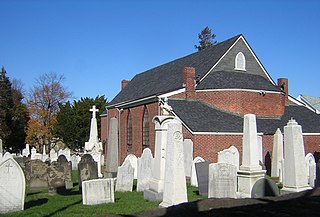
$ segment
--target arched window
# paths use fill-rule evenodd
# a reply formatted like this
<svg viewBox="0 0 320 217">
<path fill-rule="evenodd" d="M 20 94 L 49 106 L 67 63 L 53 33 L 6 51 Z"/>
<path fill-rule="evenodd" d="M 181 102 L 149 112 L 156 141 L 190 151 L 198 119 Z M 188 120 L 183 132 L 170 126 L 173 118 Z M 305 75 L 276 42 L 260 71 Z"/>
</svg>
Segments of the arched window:
<svg viewBox="0 0 320 217">
<path fill-rule="evenodd" d="M 244 54 L 241 52 L 240 52 L 236 55 L 235 62 L 235 69 L 237 70 L 241 70 L 246 71 L 246 62 Z"/>
<path fill-rule="evenodd" d="M 130 110 L 129 111 L 128 115 L 127 128 L 127 155 L 132 153 L 132 116 Z"/>
<path fill-rule="evenodd" d="M 149 140 L 149 120 L 148 122 L 149 116 L 148 111 L 146 107 L 144 108 L 143 121 L 143 136 L 142 134 L 143 140 L 142 149 L 147 148 L 149 148 L 150 145 Z"/>
</svg>

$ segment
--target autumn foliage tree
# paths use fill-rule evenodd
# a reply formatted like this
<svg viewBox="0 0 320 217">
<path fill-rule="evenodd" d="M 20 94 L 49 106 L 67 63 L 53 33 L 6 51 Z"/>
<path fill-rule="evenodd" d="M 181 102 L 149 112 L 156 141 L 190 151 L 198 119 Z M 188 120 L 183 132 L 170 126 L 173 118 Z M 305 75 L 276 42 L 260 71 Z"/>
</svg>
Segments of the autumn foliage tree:
<svg viewBox="0 0 320 217">
<path fill-rule="evenodd" d="M 53 127 L 56 123 L 56 116 L 59 109 L 59 103 L 62 103 L 68 100 L 72 95 L 72 93 L 68 91 L 66 87 L 63 86 L 64 76 L 52 72 L 41 75 L 36 81 L 35 85 L 31 88 L 27 102 L 28 110 L 29 108 L 30 118 L 28 124 L 26 141 L 31 144 L 39 148 L 43 145 L 48 144 L 52 137 L 52 131 Z"/>
</svg>

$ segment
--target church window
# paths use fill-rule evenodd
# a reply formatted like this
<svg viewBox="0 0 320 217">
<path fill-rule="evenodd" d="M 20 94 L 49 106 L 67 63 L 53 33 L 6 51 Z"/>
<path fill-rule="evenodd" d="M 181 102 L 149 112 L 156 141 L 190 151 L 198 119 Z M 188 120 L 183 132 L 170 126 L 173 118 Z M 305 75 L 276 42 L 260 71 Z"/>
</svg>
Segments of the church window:
<svg viewBox="0 0 320 217">
<path fill-rule="evenodd" d="M 241 70 L 246 71 L 246 62 L 244 54 L 241 52 L 240 52 L 236 55 L 235 62 L 235 69 L 237 70 Z"/>
<path fill-rule="evenodd" d="M 143 145 L 142 149 L 147 148 L 149 148 L 150 145 L 149 140 L 149 120 L 148 122 L 149 116 L 148 111 L 146 107 L 144 108 L 143 123 L 143 142 L 142 147 Z"/>
<path fill-rule="evenodd" d="M 132 116 L 130 111 L 129 110 L 127 125 L 127 155 L 132 153 Z"/>
</svg>

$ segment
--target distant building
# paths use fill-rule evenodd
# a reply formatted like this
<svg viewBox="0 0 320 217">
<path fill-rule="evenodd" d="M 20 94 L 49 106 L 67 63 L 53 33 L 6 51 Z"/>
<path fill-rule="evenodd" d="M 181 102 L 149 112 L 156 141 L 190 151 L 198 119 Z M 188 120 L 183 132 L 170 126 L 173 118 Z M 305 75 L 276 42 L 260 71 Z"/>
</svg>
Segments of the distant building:
<svg viewBox="0 0 320 217">
<path fill-rule="evenodd" d="M 183 125 L 183 131 L 184 137 L 192 140 L 194 144 L 194 157 L 200 156 L 213 162 L 217 162 L 217 153 L 233 145 L 242 153 L 243 116 L 249 113 L 256 114 L 258 131 L 263 139 L 263 155 L 272 150 L 273 135 L 279 127 L 283 133 L 283 128 L 292 117 L 302 126 L 306 153 L 320 150 L 320 116 L 310 110 L 302 103 L 288 95 L 289 86 L 287 78 L 280 78 L 275 83 L 243 36 L 238 35 L 213 46 L 172 61 L 136 75 L 131 81 L 123 80 L 121 84 L 121 90 L 107 106 L 107 111 L 101 117 L 101 139 L 106 145 L 107 137 L 107 130 L 111 117 L 116 117 L 119 122 L 119 138 L 121 161 L 130 153 L 140 156 L 144 148 L 149 147 L 154 153 L 155 138 L 154 125 L 152 121 L 153 116 L 160 115 L 160 106 L 165 97 L 169 98 L 168 103 L 173 109 L 172 114 L 180 119 Z"/>
<path fill-rule="evenodd" d="M 301 95 L 300 95 L 296 98 L 299 100 L 304 103 L 305 103 L 306 106 L 317 113 L 318 114 L 320 114 L 320 97 L 309 96 Z"/>
</svg>

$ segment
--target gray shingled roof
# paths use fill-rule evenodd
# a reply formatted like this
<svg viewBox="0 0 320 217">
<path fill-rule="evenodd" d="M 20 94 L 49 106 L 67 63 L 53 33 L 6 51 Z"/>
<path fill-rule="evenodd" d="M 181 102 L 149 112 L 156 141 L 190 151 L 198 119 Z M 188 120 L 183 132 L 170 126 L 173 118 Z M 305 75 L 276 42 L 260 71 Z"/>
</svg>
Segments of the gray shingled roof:
<svg viewBox="0 0 320 217">
<path fill-rule="evenodd" d="M 171 105 L 175 114 L 194 132 L 243 132 L 243 116 L 221 110 L 201 102 L 193 100 L 169 99 L 169 105 Z M 258 132 L 262 132 L 270 135 L 274 134 L 277 128 L 280 128 L 283 133 L 283 128 L 292 117 L 301 125 L 304 133 L 320 133 L 320 116 L 305 107 L 292 104 L 285 106 L 285 112 L 283 116 L 279 118 L 257 118 L 257 124 Z"/>
<path fill-rule="evenodd" d="M 212 72 L 198 85 L 196 89 L 227 89 L 225 88 L 232 89 L 238 88 L 241 89 L 250 89 L 261 90 L 276 91 L 280 92 L 281 91 L 279 87 L 273 85 L 270 81 L 263 77 L 259 75 L 255 75 L 250 73 L 236 72 L 219 71 L 215 72 Z"/>
<path fill-rule="evenodd" d="M 301 95 L 302 99 L 314 108 L 320 111 L 320 97 L 310 96 Z"/>
<path fill-rule="evenodd" d="M 182 88 L 183 83 L 182 68 L 185 67 L 195 67 L 197 75 L 201 78 L 205 75 L 222 56 L 234 43 L 241 35 L 238 35 L 225 41 L 203 50 L 175 60 L 165 64 L 159 66 L 144 72 L 136 75 L 118 95 L 109 103 L 109 108 L 116 104 L 124 102 L 132 101 L 148 97 L 150 96 L 159 95 Z"/>
</svg>

